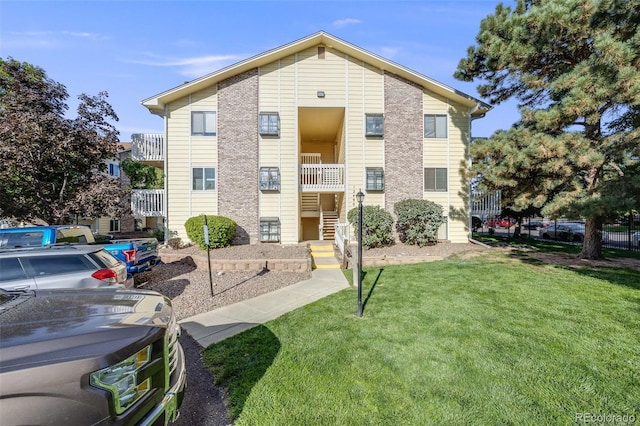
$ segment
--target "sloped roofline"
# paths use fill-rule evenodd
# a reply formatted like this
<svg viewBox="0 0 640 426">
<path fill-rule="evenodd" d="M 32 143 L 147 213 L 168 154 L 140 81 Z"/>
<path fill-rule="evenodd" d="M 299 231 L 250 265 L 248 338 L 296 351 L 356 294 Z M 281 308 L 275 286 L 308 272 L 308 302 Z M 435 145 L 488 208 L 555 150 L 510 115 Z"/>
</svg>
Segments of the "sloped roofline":
<svg viewBox="0 0 640 426">
<path fill-rule="evenodd" d="M 318 45 L 323 45 L 338 50 L 347 54 L 351 57 L 368 63 L 386 72 L 393 73 L 422 86 L 433 92 L 472 108 L 472 116 L 481 116 L 492 109 L 491 105 L 419 73 L 345 41 L 323 31 L 316 33 L 292 42 L 259 54 L 188 82 L 143 100 L 141 102 L 150 112 L 162 115 L 166 104 L 210 86 L 216 83 L 251 69 L 262 66 L 305 49 Z"/>
</svg>

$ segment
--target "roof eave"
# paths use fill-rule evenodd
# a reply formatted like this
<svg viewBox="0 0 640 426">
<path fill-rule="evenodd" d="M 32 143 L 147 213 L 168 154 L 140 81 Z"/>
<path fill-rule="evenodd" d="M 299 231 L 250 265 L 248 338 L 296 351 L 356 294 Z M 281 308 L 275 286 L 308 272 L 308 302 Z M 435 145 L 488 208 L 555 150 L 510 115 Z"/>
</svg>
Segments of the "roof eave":
<svg viewBox="0 0 640 426">
<path fill-rule="evenodd" d="M 447 98 L 452 99 L 464 105 L 477 110 L 476 115 L 481 115 L 492 109 L 490 105 L 403 66 L 340 39 L 327 33 L 321 31 L 304 38 L 259 54 L 163 92 L 152 97 L 142 100 L 141 103 L 153 113 L 162 114 L 164 110 L 164 105 L 245 71 L 265 65 L 281 58 L 313 46 L 323 44 L 328 47 L 343 51 L 353 57 L 371 64 L 386 72 L 392 73 L 417 83 L 430 90 Z"/>
</svg>

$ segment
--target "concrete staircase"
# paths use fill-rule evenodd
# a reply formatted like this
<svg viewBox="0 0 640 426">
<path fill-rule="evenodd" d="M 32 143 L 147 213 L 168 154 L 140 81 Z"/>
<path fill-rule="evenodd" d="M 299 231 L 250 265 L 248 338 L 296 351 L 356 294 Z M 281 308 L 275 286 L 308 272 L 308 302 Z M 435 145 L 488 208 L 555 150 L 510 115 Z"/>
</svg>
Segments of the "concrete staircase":
<svg viewBox="0 0 640 426">
<path fill-rule="evenodd" d="M 314 241 L 310 243 L 312 263 L 312 269 L 340 269 L 340 265 L 335 255 L 333 241 Z"/>
</svg>

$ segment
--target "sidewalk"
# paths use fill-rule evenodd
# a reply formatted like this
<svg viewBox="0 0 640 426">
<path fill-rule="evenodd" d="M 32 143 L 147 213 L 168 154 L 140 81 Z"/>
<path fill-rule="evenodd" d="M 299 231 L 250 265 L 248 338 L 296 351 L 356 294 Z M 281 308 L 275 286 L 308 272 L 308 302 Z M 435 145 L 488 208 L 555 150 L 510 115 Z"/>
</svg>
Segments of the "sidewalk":
<svg viewBox="0 0 640 426">
<path fill-rule="evenodd" d="M 193 338 L 204 348 L 246 330 L 276 318 L 288 312 L 350 287 L 341 269 L 313 269 L 311 278 L 278 290 L 257 297 L 182 320 L 180 324 L 185 332 Z"/>
</svg>

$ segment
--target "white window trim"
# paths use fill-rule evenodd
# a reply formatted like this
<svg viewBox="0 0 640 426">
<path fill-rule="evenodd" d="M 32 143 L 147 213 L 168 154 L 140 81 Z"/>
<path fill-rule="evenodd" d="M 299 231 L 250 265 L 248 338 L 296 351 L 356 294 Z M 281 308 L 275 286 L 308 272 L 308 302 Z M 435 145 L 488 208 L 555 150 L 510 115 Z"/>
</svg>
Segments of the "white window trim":
<svg viewBox="0 0 640 426">
<path fill-rule="evenodd" d="M 448 167 L 436 166 L 424 166 L 423 169 L 423 180 L 424 178 L 423 187 L 423 191 L 430 193 L 449 193 L 449 188 L 450 182 L 449 169 Z M 426 189 L 426 183 L 425 173 L 427 169 L 434 169 L 434 177 L 435 189 Z M 445 170 L 446 172 L 445 177 L 446 175 L 446 189 L 442 190 L 443 189 L 438 189 L 437 174 L 437 170 Z"/>
<path fill-rule="evenodd" d="M 428 112 L 423 114 L 423 138 L 431 140 L 436 139 L 443 140 L 448 139 L 449 135 L 449 117 L 448 113 L 444 112 Z M 425 121 L 427 116 L 432 116 L 434 119 L 434 126 L 436 135 L 432 137 L 426 135 L 426 130 Z M 437 124 L 437 116 L 444 116 L 446 124 L 445 129 L 445 136 L 437 136 L 438 129 Z"/>
<path fill-rule="evenodd" d="M 217 190 L 217 172 L 216 167 L 210 166 L 191 166 L 191 191 L 196 192 L 209 192 Z M 194 171 L 198 169 L 202 170 L 202 188 L 194 188 Z M 213 189 L 206 189 L 206 182 L 208 181 L 205 170 L 210 169 L 214 170 L 213 183 Z"/>
<path fill-rule="evenodd" d="M 121 230 L 121 222 L 119 218 L 110 218 L 109 223 L 109 232 L 120 232 Z"/>
<path fill-rule="evenodd" d="M 217 112 L 209 110 L 191 110 L 190 119 L 190 131 L 191 136 L 203 136 L 208 137 L 217 136 Z M 194 132 L 194 115 L 201 115 L 201 113 L 204 120 L 203 124 L 203 132 Z M 214 127 L 213 132 L 207 132 L 206 125 L 206 119 L 204 119 L 205 114 L 214 114 L 213 127 Z"/>
</svg>

